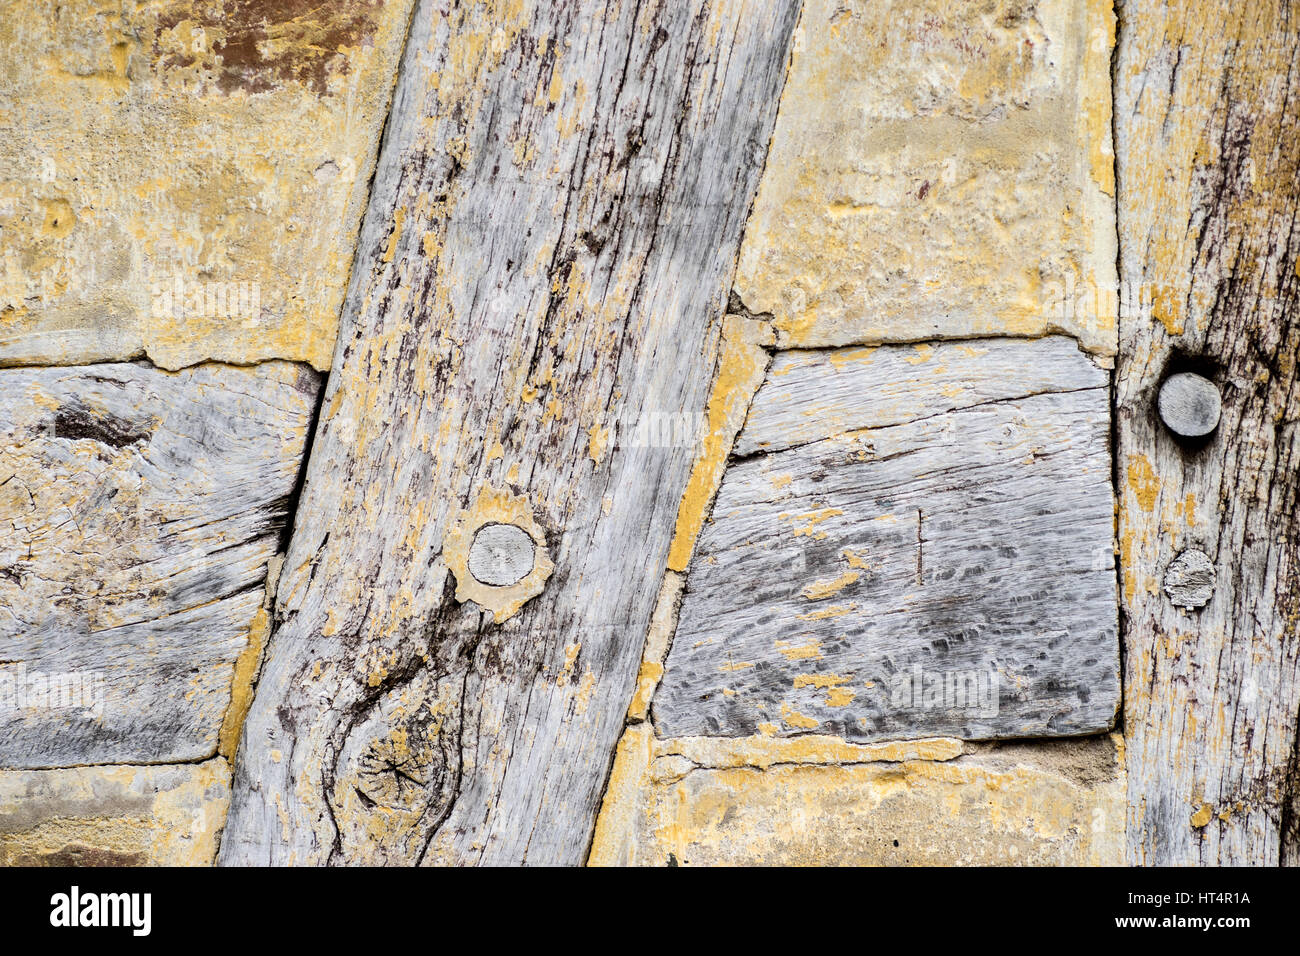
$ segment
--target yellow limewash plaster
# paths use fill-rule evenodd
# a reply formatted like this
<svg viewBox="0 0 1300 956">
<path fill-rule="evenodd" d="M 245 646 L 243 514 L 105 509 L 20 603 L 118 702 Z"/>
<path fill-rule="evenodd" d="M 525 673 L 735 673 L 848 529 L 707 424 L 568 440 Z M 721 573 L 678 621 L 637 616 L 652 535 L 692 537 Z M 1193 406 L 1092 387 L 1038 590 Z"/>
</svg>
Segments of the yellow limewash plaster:
<svg viewBox="0 0 1300 956">
<path fill-rule="evenodd" d="M 1119 750 L 1113 737 L 1046 743 L 974 746 L 938 741 L 853 748 L 839 741 L 818 742 L 807 756 L 780 752 L 798 740 L 745 742 L 746 753 L 733 743 L 716 759 L 720 747 L 656 741 L 646 724 L 630 727 L 621 744 L 589 862 L 593 865 L 1115 865 L 1122 863 L 1125 801 Z"/>
<path fill-rule="evenodd" d="M 208 359 L 246 363 L 277 357 L 328 367 L 366 194 L 413 0 L 358 3 L 351 0 L 167 0 L 146 4 L 114 4 L 84 0 L 27 0 L 7 5 L 0 22 L 0 127 L 23 132 L 0 140 L 0 364 L 76 364 L 144 356 L 173 369 Z"/>
<path fill-rule="evenodd" d="M 955 4 L 934 0 L 807 0 L 797 34 L 792 65 L 753 215 L 746 231 L 735 288 L 750 311 L 773 314 L 779 346 L 833 346 L 999 334 L 1034 337 L 1058 330 L 1077 337 L 1085 348 L 1107 358 L 1116 352 L 1116 287 L 1109 65 L 1115 18 L 1107 0 Z"/>
<path fill-rule="evenodd" d="M 0 866 L 19 865 L 209 865 L 214 861 L 229 802 L 231 772 L 227 762 L 219 757 L 203 763 L 172 766 L 101 766 L 51 770 L 0 771 Z"/>
</svg>

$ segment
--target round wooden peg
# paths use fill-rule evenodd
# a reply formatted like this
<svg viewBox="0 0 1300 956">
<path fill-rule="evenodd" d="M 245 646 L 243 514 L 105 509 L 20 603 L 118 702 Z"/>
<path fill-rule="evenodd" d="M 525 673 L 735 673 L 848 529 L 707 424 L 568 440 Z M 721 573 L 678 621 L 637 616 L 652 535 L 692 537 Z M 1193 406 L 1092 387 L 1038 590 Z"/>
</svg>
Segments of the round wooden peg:
<svg viewBox="0 0 1300 956">
<path fill-rule="evenodd" d="M 1200 438 L 1210 434 L 1218 425 L 1221 414 L 1221 398 L 1217 386 L 1207 378 L 1195 373 L 1184 372 L 1172 375 L 1161 385 L 1158 397 L 1158 408 L 1161 419 L 1172 432 L 1184 438 Z"/>
<path fill-rule="evenodd" d="M 468 555 L 468 568 L 475 579 L 484 584 L 500 587 L 511 586 L 523 579 L 532 571 L 535 561 L 535 545 L 532 537 L 527 531 L 512 524 L 493 523 L 484 525 L 475 533 Z"/>
</svg>

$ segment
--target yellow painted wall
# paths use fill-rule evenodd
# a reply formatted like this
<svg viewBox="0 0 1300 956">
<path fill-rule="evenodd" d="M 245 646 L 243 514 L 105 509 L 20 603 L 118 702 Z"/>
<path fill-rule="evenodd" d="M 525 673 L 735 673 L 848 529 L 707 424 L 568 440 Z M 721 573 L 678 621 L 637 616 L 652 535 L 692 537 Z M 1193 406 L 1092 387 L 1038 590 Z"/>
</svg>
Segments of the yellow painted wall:
<svg viewBox="0 0 1300 956">
<path fill-rule="evenodd" d="M 780 346 L 820 346 L 917 341 L 985 334 L 1038 335 L 1062 330 L 1099 355 L 1112 356 L 1116 348 L 1116 272 L 1110 62 L 1116 22 L 1107 0 L 963 3 L 940 0 L 807 0 L 796 37 L 795 52 L 760 190 L 745 237 L 735 289 L 751 312 L 773 314 Z"/>
<path fill-rule="evenodd" d="M 229 0 L 115 4 L 86 0 L 10 0 L 0 14 L 0 127 L 8 131 L 0 140 L 0 364 L 70 364 L 145 356 L 164 368 L 176 368 L 208 359 L 246 363 L 272 358 L 303 360 L 322 370 L 329 364 L 361 214 L 413 0 Z"/>
</svg>

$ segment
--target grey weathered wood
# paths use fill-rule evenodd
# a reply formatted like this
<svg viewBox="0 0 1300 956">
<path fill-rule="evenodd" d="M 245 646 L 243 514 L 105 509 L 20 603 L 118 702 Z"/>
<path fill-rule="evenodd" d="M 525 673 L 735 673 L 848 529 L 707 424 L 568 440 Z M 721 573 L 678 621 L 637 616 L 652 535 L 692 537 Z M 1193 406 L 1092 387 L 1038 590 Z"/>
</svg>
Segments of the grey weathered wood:
<svg viewBox="0 0 1300 956">
<path fill-rule="evenodd" d="M 778 355 L 737 444 L 741 450 L 780 443 L 783 449 L 731 461 L 691 566 L 677 631 L 652 711 L 657 729 L 666 736 L 831 733 L 857 740 L 947 735 L 969 738 L 1072 735 L 1111 728 L 1120 699 L 1107 377 L 1067 338 L 1034 341 L 988 340 L 923 348 L 883 347 L 856 358 L 850 350 Z M 922 693 L 944 679 L 967 682 L 929 699 Z"/>
<path fill-rule="evenodd" d="M 772 128 L 798 6 L 797 2 L 526 2 L 511 10 L 426 0 L 418 5 L 363 232 L 317 439 L 279 593 L 279 621 L 245 730 L 221 859 L 227 863 L 417 862 L 576 863 L 582 860 L 631 690 L 693 449 L 635 447 L 622 440 L 646 414 L 684 415 L 704 406 L 739 240 Z M 456 602 L 447 563 L 478 522 L 518 521 L 520 514 L 543 527 L 553 572 L 527 604 Z"/>
<path fill-rule="evenodd" d="M 1116 378 L 1121 559 L 1126 639 L 1125 721 L 1131 861 L 1151 865 L 1253 865 L 1300 861 L 1300 780 L 1296 725 L 1300 707 L 1300 519 L 1300 385 L 1297 374 L 1300 332 L 1300 5 L 1232 4 L 1216 0 L 1125 0 L 1120 20 L 1115 110 L 1122 287 L 1119 360 Z M 1212 379 L 1222 396 L 1222 421 L 1201 447 L 1189 448 L 1170 435 L 1157 416 L 1157 388 L 1169 373 L 1192 369 Z M 1199 611 L 1174 606 L 1161 584 L 1172 558 L 1190 547 L 1204 552 L 1214 564 L 1214 594 Z"/>
<path fill-rule="evenodd" d="M 261 601 L 268 559 L 276 552 L 320 385 L 317 373 L 277 361 L 250 369 L 208 364 L 172 374 L 137 364 L 107 364 L 73 368 L 0 370 L 0 767 L 33 768 L 97 763 L 195 761 L 215 754 L 218 731 L 230 699 L 233 667 Z M 35 696 L 37 674 L 56 675 L 62 693 L 53 701 Z M 24 701 L 16 697 L 20 678 L 29 692 Z"/>
<path fill-rule="evenodd" d="M 1089 367 L 1069 338 L 1053 337 L 1043 340 L 1013 339 L 980 339 L 951 343 L 909 346 L 850 348 L 829 352 L 818 350 L 780 352 L 774 359 L 767 382 L 755 398 L 753 409 L 733 451 L 741 457 L 760 451 L 778 451 L 833 434 L 900 423 L 1013 396 L 1027 396 L 1062 389 L 1062 383 L 1075 383 L 1069 387 L 1094 387 L 1106 377 L 1098 370 Z M 987 362 L 988 374 L 977 372 Z"/>
</svg>

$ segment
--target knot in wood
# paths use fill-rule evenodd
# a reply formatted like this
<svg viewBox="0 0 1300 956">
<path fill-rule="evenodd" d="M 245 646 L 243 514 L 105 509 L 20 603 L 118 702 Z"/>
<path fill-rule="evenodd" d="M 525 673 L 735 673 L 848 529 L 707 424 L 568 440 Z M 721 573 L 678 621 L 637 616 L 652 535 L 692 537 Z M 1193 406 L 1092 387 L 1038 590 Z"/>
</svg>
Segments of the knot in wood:
<svg viewBox="0 0 1300 956">
<path fill-rule="evenodd" d="M 1164 579 L 1164 588 L 1174 606 L 1192 609 L 1203 607 L 1211 598 L 1215 585 L 1215 567 L 1206 553 L 1196 549 L 1181 551 L 1168 566 Z"/>
<path fill-rule="evenodd" d="M 1200 438 L 1210 434 L 1218 425 L 1221 414 L 1221 398 L 1218 388 L 1210 380 L 1196 373 L 1185 372 L 1175 374 L 1166 379 L 1160 388 L 1157 404 L 1160 416 L 1165 425 L 1176 434 L 1185 438 Z"/>
<path fill-rule="evenodd" d="M 370 803 L 392 809 L 411 810 L 429 802 L 429 794 L 438 792 L 446 769 L 446 760 L 437 739 L 437 731 L 426 724 L 415 721 L 409 721 L 385 734 L 373 738 L 357 762 L 357 791 Z"/>
</svg>

